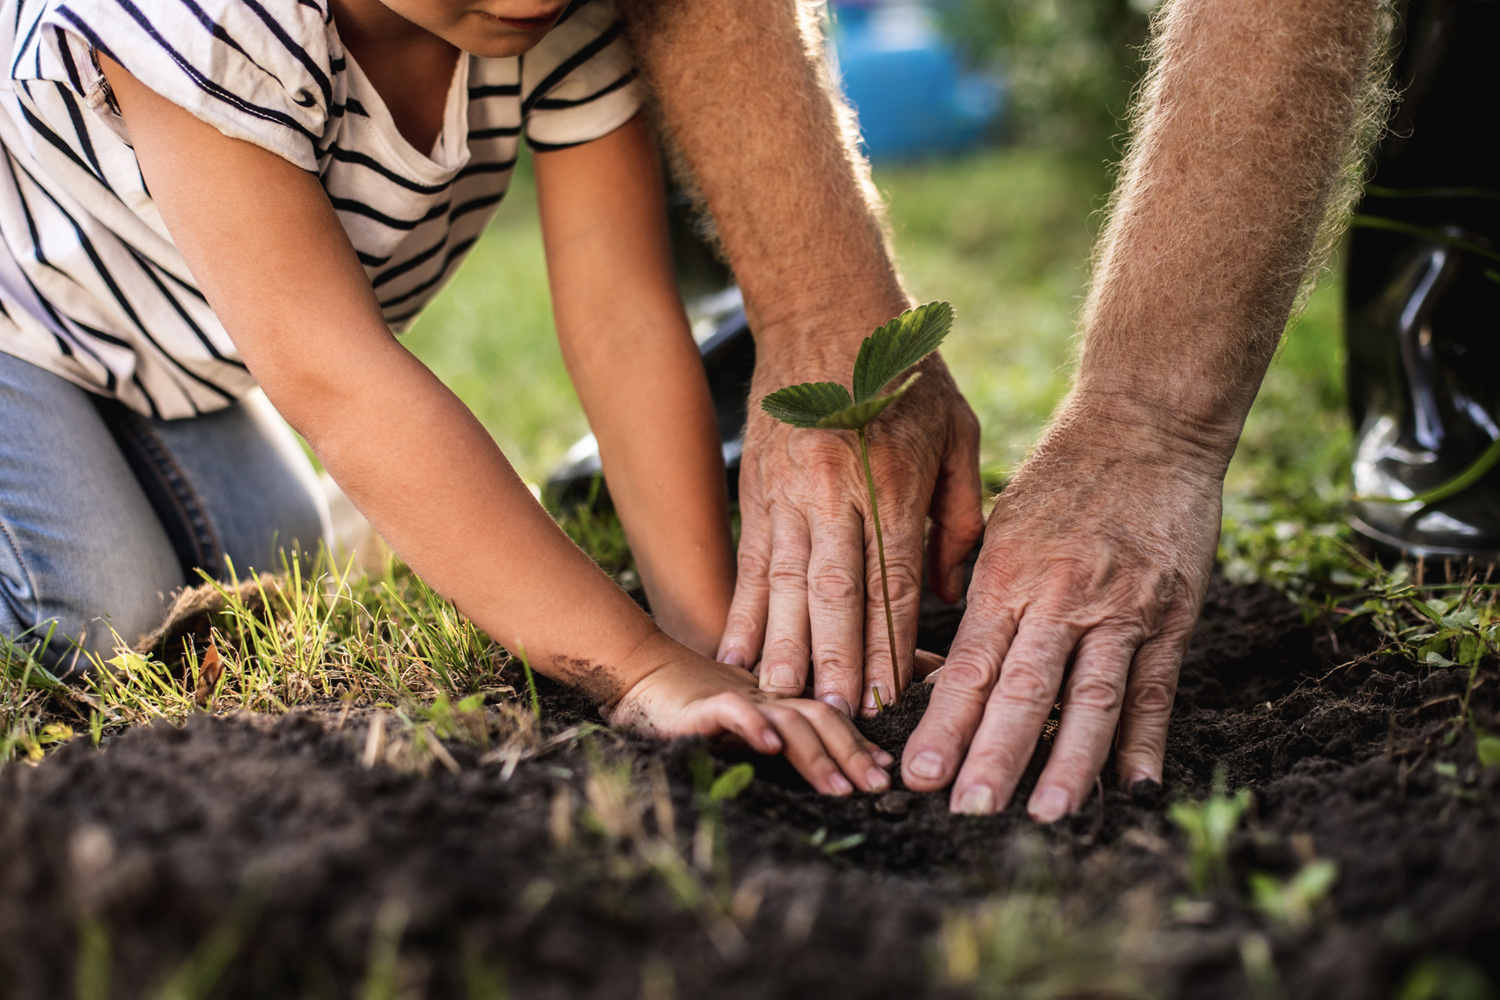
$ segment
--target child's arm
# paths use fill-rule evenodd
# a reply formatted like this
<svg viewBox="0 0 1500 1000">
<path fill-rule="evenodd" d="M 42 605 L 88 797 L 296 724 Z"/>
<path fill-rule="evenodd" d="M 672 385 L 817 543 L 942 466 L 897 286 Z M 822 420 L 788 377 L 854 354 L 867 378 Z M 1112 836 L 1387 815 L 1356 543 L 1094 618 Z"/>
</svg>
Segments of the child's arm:
<svg viewBox="0 0 1500 1000">
<path fill-rule="evenodd" d="M 119 65 L 100 59 L 129 126 L 136 154 L 157 208 L 204 293 L 272 402 L 304 436 L 342 487 L 409 564 L 486 631 L 513 649 L 523 645 L 541 671 L 587 692 L 613 721 L 635 721 L 667 734 L 734 732 L 761 753 L 783 752 L 820 792 L 887 788 L 868 745 L 844 718 L 816 701 L 756 702 L 750 675 L 696 655 L 664 635 L 557 527 L 531 496 L 474 417 L 430 372 L 397 343 L 383 320 L 372 288 L 317 178 L 270 152 L 228 137 L 136 82 Z"/>
<path fill-rule="evenodd" d="M 687 324 L 672 271 L 666 228 L 663 184 L 654 141 L 643 115 L 606 136 L 572 148 L 535 155 L 536 173 L 556 323 L 564 357 L 599 444 L 613 502 L 621 517 L 657 622 L 668 634 L 709 657 L 717 650 L 732 596 L 735 569 L 729 533 L 724 468 L 712 403 L 699 355 Z"/>
</svg>

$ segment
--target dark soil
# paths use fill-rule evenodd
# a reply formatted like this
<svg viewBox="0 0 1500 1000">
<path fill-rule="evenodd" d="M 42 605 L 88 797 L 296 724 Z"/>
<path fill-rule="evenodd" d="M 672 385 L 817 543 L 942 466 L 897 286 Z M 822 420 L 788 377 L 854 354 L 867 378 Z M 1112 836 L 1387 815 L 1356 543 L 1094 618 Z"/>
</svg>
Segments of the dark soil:
<svg viewBox="0 0 1500 1000">
<path fill-rule="evenodd" d="M 199 716 L 181 731 L 162 724 L 124 733 L 97 751 L 78 739 L 34 768 L 13 766 L 0 775 L 0 995 L 6 997 L 157 996 L 170 979 L 177 996 L 481 996 L 497 974 L 517 997 L 904 997 L 916 995 L 1116 996 L 1122 988 L 1052 976 L 1085 971 L 1098 929 L 1139 942 L 1117 955 L 1152 992 L 1189 997 L 1392 997 L 1418 960 L 1457 959 L 1500 982 L 1500 769 L 1479 767 L 1472 733 L 1452 721 L 1468 674 L 1372 656 L 1374 635 L 1305 625 L 1297 609 L 1267 589 L 1215 583 L 1183 672 L 1163 788 L 1120 790 L 1108 775 L 1080 815 L 1039 830 L 1018 806 L 993 819 L 950 816 L 945 797 L 894 792 L 835 801 L 815 796 L 782 764 L 756 760 L 756 781 L 722 808 L 730 862 L 708 860 L 696 902 L 645 859 L 669 797 L 682 856 L 694 857 L 706 775 L 742 758 L 689 740 L 666 746 L 610 731 L 562 743 L 513 768 L 472 743 L 446 742 L 456 767 L 362 765 L 373 710 L 300 712 L 284 718 Z M 945 980 L 944 919 L 1020 886 L 1060 899 L 1074 931 L 1020 948 L 1042 970 L 1019 974 L 990 956 L 972 986 Z M 1253 788 L 1252 814 L 1230 850 L 1231 881 L 1206 895 L 1189 893 L 1181 838 L 1166 814 L 1172 801 L 1208 796 L 1219 767 L 1232 787 Z M 1336 861 L 1340 877 L 1307 929 L 1278 928 L 1249 906 L 1246 881 L 1254 871 L 1287 878 L 1311 855 Z M 897 754 L 927 702 L 924 687 L 866 727 L 870 736 Z M 544 733 L 555 733 L 587 716 L 567 692 L 544 687 Z M 611 811 L 600 775 L 629 772 L 640 804 Z M 957 615 L 934 607 L 925 618 L 927 648 L 944 648 Z M 1500 730 L 1495 682 L 1473 694 L 1477 723 Z M 1269 942 L 1275 969 L 1246 972 L 1247 942 Z M 1006 977 L 1031 981 L 1032 992 L 1006 991 Z M 1043 743 L 1018 801 L 1046 757 Z"/>
</svg>

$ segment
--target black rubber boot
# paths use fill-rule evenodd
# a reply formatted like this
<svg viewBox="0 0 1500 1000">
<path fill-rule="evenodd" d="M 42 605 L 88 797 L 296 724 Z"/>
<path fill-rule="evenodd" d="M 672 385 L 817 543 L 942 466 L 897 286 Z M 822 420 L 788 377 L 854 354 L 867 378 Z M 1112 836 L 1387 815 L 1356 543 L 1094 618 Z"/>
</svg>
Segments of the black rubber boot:
<svg viewBox="0 0 1500 1000">
<path fill-rule="evenodd" d="M 1413 0 L 1405 7 L 1405 40 L 1394 72 L 1401 96 L 1388 133 L 1378 150 L 1376 171 L 1357 212 L 1349 243 L 1346 294 L 1347 386 L 1355 436 L 1353 526 L 1387 554 L 1500 562 L 1500 462 L 1471 485 L 1440 499 L 1412 499 L 1450 482 L 1474 465 L 1500 437 L 1500 223 L 1500 89 L 1494 63 L 1500 40 L 1500 4 L 1487 0 Z"/>
</svg>

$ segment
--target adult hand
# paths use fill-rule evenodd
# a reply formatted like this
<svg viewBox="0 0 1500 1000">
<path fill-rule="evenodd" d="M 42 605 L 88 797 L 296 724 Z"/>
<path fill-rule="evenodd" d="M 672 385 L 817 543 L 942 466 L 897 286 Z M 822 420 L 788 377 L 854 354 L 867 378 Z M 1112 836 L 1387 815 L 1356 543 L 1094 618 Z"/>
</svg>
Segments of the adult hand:
<svg viewBox="0 0 1500 1000">
<path fill-rule="evenodd" d="M 1172 434 L 1128 427 L 1114 413 L 1091 417 L 1076 407 L 1060 420 L 996 502 L 969 590 L 967 610 L 924 716 L 903 753 L 903 777 L 910 788 L 929 792 L 953 783 L 950 807 L 959 812 L 992 813 L 1006 806 L 1033 754 L 1044 724 L 1060 699 L 1061 719 L 1049 759 L 1027 808 L 1039 822 L 1052 822 L 1083 805 L 1115 741 L 1118 772 L 1124 781 L 1159 780 L 1180 662 L 1203 602 L 1220 528 L 1222 478 L 1228 454 Z"/>
<path fill-rule="evenodd" d="M 763 351 L 754 376 L 740 482 L 741 533 L 736 591 L 717 659 L 744 667 L 759 664 L 761 689 L 782 694 L 801 694 L 811 666 L 816 697 L 849 715 L 858 706 L 868 715 L 877 711 L 875 689 L 882 704 L 894 704 L 911 681 L 921 586 L 924 525 L 930 515 L 930 579 L 939 595 L 951 601 L 961 596 L 963 561 L 983 531 L 978 456 L 979 425 L 940 357 L 933 355 L 919 365 L 923 377 L 867 430 L 881 518 L 898 663 L 891 662 L 875 533 L 857 439 L 852 432 L 793 429 L 762 414 L 759 399 L 782 386 L 813 380 L 847 381 L 855 350 L 826 369 L 806 369 L 787 353 Z"/>
</svg>

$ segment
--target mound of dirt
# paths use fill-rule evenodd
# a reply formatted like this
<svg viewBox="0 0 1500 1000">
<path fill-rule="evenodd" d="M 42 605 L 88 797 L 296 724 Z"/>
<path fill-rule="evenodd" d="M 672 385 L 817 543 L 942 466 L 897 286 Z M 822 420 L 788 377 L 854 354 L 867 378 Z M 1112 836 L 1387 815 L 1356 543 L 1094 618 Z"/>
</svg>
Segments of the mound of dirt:
<svg viewBox="0 0 1500 1000">
<path fill-rule="evenodd" d="M 837 800 L 815 796 L 783 763 L 754 759 L 755 777 L 735 798 L 708 795 L 714 776 L 747 758 L 688 740 L 666 745 L 611 731 L 569 735 L 588 715 L 568 692 L 544 685 L 540 734 L 492 729 L 490 745 L 447 740 L 434 752 L 422 733 L 373 708 L 217 718 L 131 730 L 96 750 L 79 739 L 39 764 L 0 773 L 0 995 L 19 998 L 71 996 L 500 996 L 554 997 L 895 997 L 956 995 L 1125 996 L 1144 990 L 1185 997 L 1387 998 L 1420 958 L 1456 958 L 1500 981 L 1500 769 L 1479 767 L 1472 733 L 1451 721 L 1468 673 L 1373 657 L 1374 637 L 1305 625 L 1297 609 L 1267 589 L 1215 583 L 1183 673 L 1164 787 L 1122 791 L 1109 776 L 1079 815 L 1040 829 L 1016 806 L 990 819 L 950 815 L 945 797 L 896 791 Z M 1217 887 L 1191 892 L 1183 839 L 1167 816 L 1172 802 L 1209 795 L 1218 769 L 1255 798 Z M 1286 881 L 1313 856 L 1337 863 L 1337 881 L 1302 926 L 1276 922 L 1251 905 L 1251 872 Z M 1046 912 L 1034 911 L 1010 952 L 993 937 L 997 900 L 1026 897 L 1053 906 L 1072 931 L 1048 935 Z M 869 736 L 897 755 L 924 709 L 924 688 L 866 726 Z M 1135 977 L 1089 976 L 1088 941 L 1104 940 Z M 950 609 L 924 615 L 924 646 L 943 649 L 957 620 Z M 1494 685 L 1479 685 L 1471 707 L 1480 726 L 1500 729 Z M 1021 802 L 1046 758 L 1044 741 L 1016 798 Z"/>
</svg>

